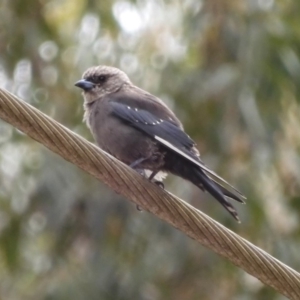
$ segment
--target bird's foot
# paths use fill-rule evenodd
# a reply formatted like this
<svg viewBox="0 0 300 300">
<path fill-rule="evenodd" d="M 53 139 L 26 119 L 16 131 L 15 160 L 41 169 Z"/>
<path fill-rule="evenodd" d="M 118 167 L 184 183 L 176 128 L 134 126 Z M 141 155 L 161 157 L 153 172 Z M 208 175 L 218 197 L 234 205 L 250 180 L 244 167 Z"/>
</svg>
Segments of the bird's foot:
<svg viewBox="0 0 300 300">
<path fill-rule="evenodd" d="M 142 176 L 147 178 L 146 173 L 144 169 L 134 168 L 134 170 L 140 174 Z"/>
<path fill-rule="evenodd" d="M 165 187 L 163 182 L 162 181 L 154 180 L 153 182 L 158 186 L 164 190 Z"/>
<path fill-rule="evenodd" d="M 140 174 L 142 176 L 148 179 L 150 182 L 154 182 L 155 184 L 163 189 L 164 189 L 164 183 L 162 181 L 156 180 L 154 178 L 157 173 L 158 172 L 152 172 L 148 178 L 148 176 L 145 170 L 144 169 L 134 168 L 134 170 Z"/>
<path fill-rule="evenodd" d="M 141 207 L 138 205 L 136 205 L 136 209 L 140 212 L 142 212 L 143 211 Z"/>
</svg>

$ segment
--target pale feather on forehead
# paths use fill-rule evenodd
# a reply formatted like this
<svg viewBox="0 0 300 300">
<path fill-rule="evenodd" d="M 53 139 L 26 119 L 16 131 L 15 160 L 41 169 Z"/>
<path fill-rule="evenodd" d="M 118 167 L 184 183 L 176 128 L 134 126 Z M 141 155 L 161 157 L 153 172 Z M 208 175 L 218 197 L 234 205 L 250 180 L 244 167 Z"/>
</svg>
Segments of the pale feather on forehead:
<svg viewBox="0 0 300 300">
<path fill-rule="evenodd" d="M 111 76 L 115 76 L 119 78 L 123 81 L 127 82 L 131 82 L 129 78 L 126 73 L 117 68 L 109 66 L 99 65 L 101 66 L 95 66 L 91 67 L 84 72 L 82 78 L 86 79 L 87 78 L 91 76 L 97 76 L 104 75 Z"/>
</svg>

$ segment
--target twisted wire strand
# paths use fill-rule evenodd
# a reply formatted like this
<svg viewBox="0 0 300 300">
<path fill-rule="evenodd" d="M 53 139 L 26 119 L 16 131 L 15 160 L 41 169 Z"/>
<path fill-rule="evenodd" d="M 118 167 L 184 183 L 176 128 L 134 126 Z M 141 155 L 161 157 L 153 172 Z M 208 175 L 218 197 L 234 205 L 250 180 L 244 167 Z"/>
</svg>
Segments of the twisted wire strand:
<svg viewBox="0 0 300 300">
<path fill-rule="evenodd" d="M 262 250 L 218 223 L 203 213 L 177 197 L 161 189 L 144 178 L 130 168 L 97 147 L 44 114 L 30 105 L 3 89 L 0 89 L 0 118 L 9 123 L 62 157 L 98 179 L 142 208 L 167 222 L 193 239 L 230 261 L 234 264 L 273 288 L 280 293 L 291 299 L 300 300 L 300 274 Z"/>
</svg>

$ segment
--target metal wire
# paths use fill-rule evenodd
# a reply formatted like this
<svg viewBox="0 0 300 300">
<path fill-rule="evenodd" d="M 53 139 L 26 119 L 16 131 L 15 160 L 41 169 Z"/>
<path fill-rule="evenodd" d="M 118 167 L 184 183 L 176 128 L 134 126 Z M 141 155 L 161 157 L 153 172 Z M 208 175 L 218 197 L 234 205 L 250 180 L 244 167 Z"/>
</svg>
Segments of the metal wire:
<svg viewBox="0 0 300 300">
<path fill-rule="evenodd" d="M 0 89 L 0 118 L 14 126 L 62 157 L 108 185 L 112 189 L 121 194 L 145 210 L 152 213 L 221 256 L 227 259 L 250 274 L 254 276 L 280 293 L 291 299 L 300 300 L 300 274 L 262 250 L 218 223 L 206 215 L 182 200 L 151 183 L 130 168 L 97 147 L 71 131 L 33 107 L 3 89 Z"/>
</svg>

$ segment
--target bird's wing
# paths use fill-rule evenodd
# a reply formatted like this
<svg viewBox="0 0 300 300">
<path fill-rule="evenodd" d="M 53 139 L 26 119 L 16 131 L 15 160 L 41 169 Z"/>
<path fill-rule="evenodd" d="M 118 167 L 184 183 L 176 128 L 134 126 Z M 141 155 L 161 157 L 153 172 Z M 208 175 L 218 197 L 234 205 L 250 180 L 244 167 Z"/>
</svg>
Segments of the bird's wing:
<svg viewBox="0 0 300 300">
<path fill-rule="evenodd" d="M 128 105 L 138 109 L 144 110 L 150 113 L 156 117 L 161 119 L 166 120 L 178 127 L 183 128 L 181 123 L 172 111 L 167 107 L 163 101 L 151 94 L 135 86 L 131 86 L 128 88 L 124 88 L 117 92 L 113 94 L 113 98 L 110 94 L 110 98 L 112 101 Z"/>
<path fill-rule="evenodd" d="M 124 121 L 129 123 L 132 126 L 140 130 L 154 138 L 157 136 L 160 142 L 164 140 L 168 142 L 171 146 L 182 149 L 191 149 L 195 144 L 193 140 L 183 131 L 177 126 L 175 124 L 161 118 L 157 117 L 153 114 L 145 110 L 141 109 L 121 103 L 117 102 L 110 102 L 113 109 L 112 113 Z"/>
<path fill-rule="evenodd" d="M 242 194 L 226 181 L 204 165 L 197 155 L 192 150 L 195 144 L 194 142 L 182 129 L 166 119 L 161 118 L 146 110 L 138 108 L 132 105 L 112 101 L 110 102 L 112 109 L 112 114 L 132 126 L 150 136 L 158 142 L 186 159 L 199 167 L 211 176 L 219 180 L 229 186 L 240 194 Z"/>
</svg>

